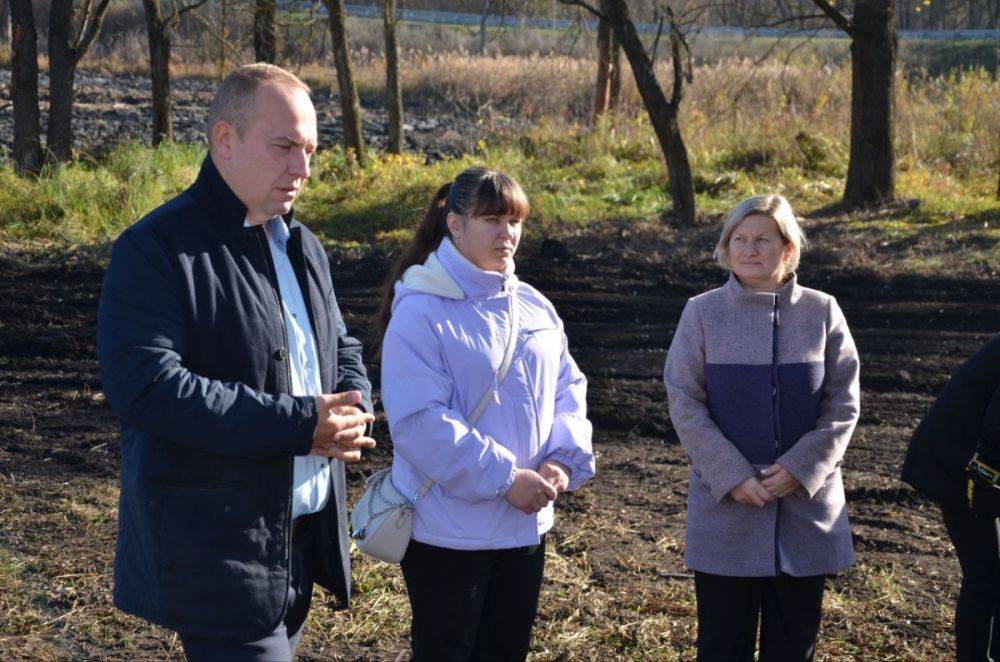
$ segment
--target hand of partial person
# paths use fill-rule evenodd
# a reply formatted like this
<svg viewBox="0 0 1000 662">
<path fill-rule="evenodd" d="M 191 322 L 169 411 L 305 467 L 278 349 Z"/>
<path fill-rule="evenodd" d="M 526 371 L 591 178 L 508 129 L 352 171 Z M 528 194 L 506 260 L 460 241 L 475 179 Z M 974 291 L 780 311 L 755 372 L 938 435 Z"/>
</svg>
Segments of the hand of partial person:
<svg viewBox="0 0 1000 662">
<path fill-rule="evenodd" d="M 514 482 L 505 495 L 506 500 L 514 507 L 527 514 L 537 513 L 551 501 L 557 497 L 556 489 L 539 473 L 529 469 L 517 469 Z"/>
<path fill-rule="evenodd" d="M 309 455 L 330 457 L 346 462 L 356 462 L 361 459 L 361 448 L 373 448 L 376 444 L 375 440 L 365 436 L 367 426 L 375 419 L 372 414 L 364 412 L 355 405 L 361 403 L 361 393 L 357 391 L 348 391 L 343 393 L 329 394 L 322 394 L 315 397 L 317 413 L 317 425 Z"/>
<path fill-rule="evenodd" d="M 796 492 L 801 486 L 799 480 L 789 471 L 781 465 L 776 463 L 762 470 L 761 475 L 765 477 L 760 481 L 765 489 L 776 498 L 780 498 L 788 496 Z"/>
<path fill-rule="evenodd" d="M 729 496 L 736 502 L 761 508 L 768 503 L 774 500 L 775 496 L 770 493 L 756 477 L 750 477 L 729 492 Z"/>
<path fill-rule="evenodd" d="M 569 482 L 570 469 L 562 463 L 554 460 L 546 460 L 541 463 L 539 467 L 538 472 L 555 490 L 557 494 L 561 494 L 568 488 Z"/>
</svg>

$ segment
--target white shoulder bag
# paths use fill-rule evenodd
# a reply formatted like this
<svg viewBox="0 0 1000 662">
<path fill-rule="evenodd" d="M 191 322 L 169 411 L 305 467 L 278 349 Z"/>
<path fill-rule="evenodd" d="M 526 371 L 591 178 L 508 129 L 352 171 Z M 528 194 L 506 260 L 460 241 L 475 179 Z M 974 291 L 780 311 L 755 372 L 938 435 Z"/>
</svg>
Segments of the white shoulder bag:
<svg viewBox="0 0 1000 662">
<path fill-rule="evenodd" d="M 431 479 L 426 480 L 412 497 L 407 498 L 396 489 L 391 480 L 391 467 L 376 472 L 367 478 L 365 492 L 351 512 L 351 536 L 360 551 L 377 559 L 390 563 L 399 563 L 405 554 L 412 533 L 413 511 L 417 501 L 425 495 L 434 483 Z M 511 292 L 511 325 L 504 358 L 496 376 L 497 387 L 504 380 L 511 366 L 519 328 L 519 318 L 516 294 Z M 470 427 L 474 426 L 494 397 L 492 384 L 490 385 L 467 420 Z"/>
</svg>

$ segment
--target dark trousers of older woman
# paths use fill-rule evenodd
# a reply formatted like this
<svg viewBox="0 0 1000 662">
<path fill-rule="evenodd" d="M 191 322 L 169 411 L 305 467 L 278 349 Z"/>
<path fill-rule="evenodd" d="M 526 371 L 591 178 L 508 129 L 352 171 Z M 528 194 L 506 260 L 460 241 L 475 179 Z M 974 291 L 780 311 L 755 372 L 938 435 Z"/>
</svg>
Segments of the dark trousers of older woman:
<svg viewBox="0 0 1000 662">
<path fill-rule="evenodd" d="M 956 550 L 962 573 L 962 578 L 955 616 L 956 656 L 959 661 L 973 660 L 982 661 L 1000 660 L 1000 519 L 975 514 L 966 509 L 959 509 L 942 506 L 944 524 Z"/>
<path fill-rule="evenodd" d="M 700 662 L 719 661 L 753 661 L 759 621 L 760 625 L 760 661 L 808 661 L 813 659 L 821 617 L 825 576 L 793 577 L 783 574 L 776 577 L 732 577 L 696 572 L 695 579 L 698 621 L 697 658 Z"/>
<path fill-rule="evenodd" d="M 411 643 L 414 662 L 525 660 L 528 654 L 532 627 L 535 619 L 544 566 L 545 540 L 543 535 L 540 545 L 498 550 L 452 550 L 411 540 L 401 564 L 412 610 Z"/>
</svg>

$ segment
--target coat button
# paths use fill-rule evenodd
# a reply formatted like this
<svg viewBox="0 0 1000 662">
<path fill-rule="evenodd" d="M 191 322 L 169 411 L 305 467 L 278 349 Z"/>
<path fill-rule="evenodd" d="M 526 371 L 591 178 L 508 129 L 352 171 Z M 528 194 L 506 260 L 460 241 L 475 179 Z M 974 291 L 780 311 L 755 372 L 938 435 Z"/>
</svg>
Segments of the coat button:
<svg viewBox="0 0 1000 662">
<path fill-rule="evenodd" d="M 281 347 L 276 351 L 275 356 L 276 360 L 283 361 L 287 359 L 288 353 L 286 347 Z"/>
</svg>

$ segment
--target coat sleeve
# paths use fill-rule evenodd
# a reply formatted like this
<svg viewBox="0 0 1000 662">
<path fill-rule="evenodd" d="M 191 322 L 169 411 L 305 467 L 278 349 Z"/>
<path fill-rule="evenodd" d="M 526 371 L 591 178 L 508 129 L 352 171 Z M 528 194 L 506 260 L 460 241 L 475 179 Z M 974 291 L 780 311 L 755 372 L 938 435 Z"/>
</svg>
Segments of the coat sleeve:
<svg viewBox="0 0 1000 662">
<path fill-rule="evenodd" d="M 190 344 L 179 279 L 154 236 L 127 230 L 115 243 L 104 280 L 98 314 L 98 353 L 102 386 L 110 406 L 124 425 L 203 451 L 252 458 L 261 458 L 308 454 L 316 425 L 315 401 L 312 397 L 275 396 L 253 390 L 244 384 L 210 379 L 191 372 L 183 363 Z"/>
<path fill-rule="evenodd" d="M 454 382 L 441 354 L 441 343 L 432 326 L 409 298 L 401 303 L 394 312 L 383 342 L 381 392 L 395 451 L 450 495 L 471 502 L 500 498 L 513 483 L 517 467 L 514 454 L 494 439 L 470 426 L 463 414 L 450 406 L 454 389 Z"/>
<path fill-rule="evenodd" d="M 595 476 L 595 458 L 592 448 L 592 438 L 593 428 L 586 416 L 586 402 L 587 380 L 576 364 L 568 350 L 568 342 L 564 333 L 553 421 L 548 441 L 548 451 L 544 459 L 557 461 L 568 467 L 570 471 L 568 490 L 573 491 Z"/>
<path fill-rule="evenodd" d="M 776 460 L 798 479 L 809 498 L 813 497 L 841 461 L 859 417 L 860 409 L 859 360 L 856 348 L 845 319 L 835 299 L 831 297 L 828 305 L 827 334 L 825 353 L 825 374 L 820 412 L 815 428 L 801 437 L 793 446 Z"/>
<path fill-rule="evenodd" d="M 667 390 L 669 410 L 672 423 L 695 472 L 706 485 L 716 501 L 721 502 L 731 490 L 747 479 L 756 475 L 752 466 L 732 442 L 727 439 L 712 419 L 708 408 L 705 375 L 705 337 L 696 301 L 689 299 L 683 311 L 669 349 L 664 370 L 664 382 Z"/>
<path fill-rule="evenodd" d="M 989 444 L 1000 448 L 1000 388 L 997 388 L 994 392 L 984 414 L 981 429 L 982 438 Z"/>
</svg>

